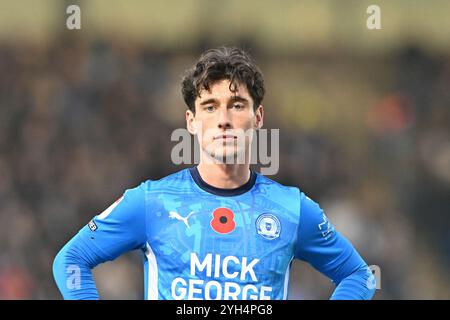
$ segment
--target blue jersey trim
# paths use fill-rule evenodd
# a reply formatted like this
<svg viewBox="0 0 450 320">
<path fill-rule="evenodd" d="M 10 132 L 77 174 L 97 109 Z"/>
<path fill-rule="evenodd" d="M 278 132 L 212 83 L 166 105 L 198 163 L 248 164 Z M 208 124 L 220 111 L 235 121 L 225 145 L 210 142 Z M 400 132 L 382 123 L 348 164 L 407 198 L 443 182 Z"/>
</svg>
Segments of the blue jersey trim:
<svg viewBox="0 0 450 320">
<path fill-rule="evenodd" d="M 197 166 L 195 166 L 188 169 L 194 181 L 200 188 L 209 193 L 219 196 L 235 196 L 240 195 L 250 190 L 254 185 L 256 181 L 257 176 L 256 172 L 251 170 L 251 175 L 249 180 L 243 185 L 239 187 L 231 189 L 218 188 L 210 185 L 203 180 L 200 175 Z"/>
</svg>

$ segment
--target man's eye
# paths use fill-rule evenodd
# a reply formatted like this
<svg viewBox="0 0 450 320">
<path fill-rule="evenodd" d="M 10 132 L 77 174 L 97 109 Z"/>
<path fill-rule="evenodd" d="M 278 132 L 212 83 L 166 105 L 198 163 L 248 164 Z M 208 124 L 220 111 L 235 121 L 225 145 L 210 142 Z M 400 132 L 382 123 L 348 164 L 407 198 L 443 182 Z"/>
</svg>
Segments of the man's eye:
<svg viewBox="0 0 450 320">
<path fill-rule="evenodd" d="M 244 107 L 243 106 L 239 104 L 235 104 L 233 107 L 237 110 L 240 110 Z"/>
<path fill-rule="evenodd" d="M 213 112 L 215 109 L 215 107 L 213 106 L 208 106 L 204 109 L 208 112 Z"/>
</svg>

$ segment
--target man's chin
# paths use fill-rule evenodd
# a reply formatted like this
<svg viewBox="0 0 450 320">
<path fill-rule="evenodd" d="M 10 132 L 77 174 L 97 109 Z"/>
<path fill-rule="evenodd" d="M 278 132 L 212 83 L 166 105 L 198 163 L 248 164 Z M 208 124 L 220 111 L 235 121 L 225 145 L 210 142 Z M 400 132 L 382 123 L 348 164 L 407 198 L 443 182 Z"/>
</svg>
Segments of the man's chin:
<svg viewBox="0 0 450 320">
<path fill-rule="evenodd" d="M 243 152 L 239 152 L 236 148 L 219 148 L 221 149 L 217 149 L 212 152 L 208 152 L 209 158 L 216 163 L 231 164 L 241 164 L 245 163 L 245 157 L 243 156 Z"/>
</svg>

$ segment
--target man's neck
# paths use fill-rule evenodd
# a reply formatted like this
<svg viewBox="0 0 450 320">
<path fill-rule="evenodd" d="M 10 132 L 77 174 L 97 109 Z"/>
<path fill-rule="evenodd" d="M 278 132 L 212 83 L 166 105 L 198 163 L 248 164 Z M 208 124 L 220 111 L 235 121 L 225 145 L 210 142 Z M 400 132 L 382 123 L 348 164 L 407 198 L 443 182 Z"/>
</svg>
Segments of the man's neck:
<svg viewBox="0 0 450 320">
<path fill-rule="evenodd" d="M 217 188 L 228 189 L 232 189 L 237 188 L 243 185 L 249 181 L 250 177 L 250 173 L 249 164 L 207 164 L 200 162 L 197 168 L 200 175 L 204 182 L 212 186 Z"/>
</svg>

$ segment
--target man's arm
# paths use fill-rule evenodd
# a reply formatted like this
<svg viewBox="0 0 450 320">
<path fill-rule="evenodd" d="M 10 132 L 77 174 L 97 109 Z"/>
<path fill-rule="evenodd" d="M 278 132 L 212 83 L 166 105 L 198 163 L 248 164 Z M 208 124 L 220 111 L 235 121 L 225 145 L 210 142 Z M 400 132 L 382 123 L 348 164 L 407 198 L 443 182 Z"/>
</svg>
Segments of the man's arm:
<svg viewBox="0 0 450 320">
<path fill-rule="evenodd" d="M 362 299 L 368 300 L 372 298 L 375 292 L 374 278 L 367 264 L 347 239 L 335 230 L 334 226 L 329 222 L 325 214 L 318 204 L 309 198 L 304 193 L 300 193 L 300 217 L 296 253 L 296 258 L 309 262 L 313 267 L 331 279 L 337 286 L 330 299 L 343 299 L 347 300 Z"/>
<path fill-rule="evenodd" d="M 58 287 L 64 299 L 99 299 L 98 293 L 91 270 L 100 263 L 113 260 L 124 253 L 145 246 L 146 238 L 146 222 L 145 183 L 138 187 L 126 191 L 123 196 L 102 213 L 96 216 L 71 239 L 60 251 L 55 258 L 53 265 L 53 274 Z"/>
</svg>

